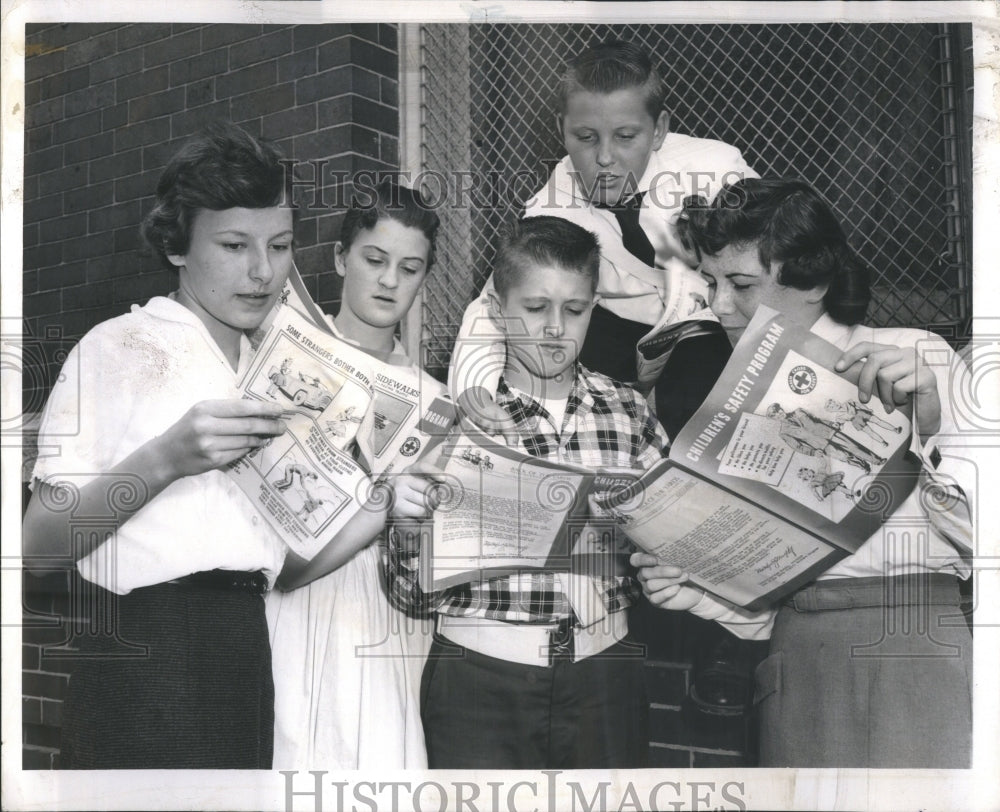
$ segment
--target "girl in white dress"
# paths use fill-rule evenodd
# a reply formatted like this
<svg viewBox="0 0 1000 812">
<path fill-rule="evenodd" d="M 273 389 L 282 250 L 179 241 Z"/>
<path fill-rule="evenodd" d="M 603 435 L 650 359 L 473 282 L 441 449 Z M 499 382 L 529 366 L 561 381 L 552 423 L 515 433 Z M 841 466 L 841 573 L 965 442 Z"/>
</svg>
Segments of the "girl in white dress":
<svg viewBox="0 0 1000 812">
<path fill-rule="evenodd" d="M 426 769 L 426 757 L 419 707 L 419 682 L 432 631 L 428 620 L 410 617 L 392 607 L 387 600 L 381 544 L 376 542 L 387 514 L 366 510 L 308 564 L 291 555 L 266 606 L 273 653 L 275 690 L 275 769 Z M 413 190 L 385 182 L 375 189 L 366 206 L 356 205 L 347 212 L 335 255 L 336 272 L 343 278 L 342 306 L 336 318 L 327 317 L 339 337 L 375 354 L 400 356 L 409 363 L 395 334 L 420 289 L 432 263 L 438 218 Z M 399 498 L 391 511 L 397 517 L 423 515 L 420 499 Z M 396 474 L 388 484 L 407 483 L 406 494 L 423 493 L 428 480 Z"/>
</svg>

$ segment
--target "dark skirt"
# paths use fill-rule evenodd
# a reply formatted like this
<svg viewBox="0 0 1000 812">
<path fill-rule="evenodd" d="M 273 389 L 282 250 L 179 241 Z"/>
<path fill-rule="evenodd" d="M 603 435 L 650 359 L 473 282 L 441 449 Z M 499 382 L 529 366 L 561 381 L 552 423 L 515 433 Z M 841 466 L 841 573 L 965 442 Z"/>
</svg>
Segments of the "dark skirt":
<svg viewBox="0 0 1000 812">
<path fill-rule="evenodd" d="M 266 769 L 271 767 L 273 744 L 273 687 L 269 641 L 262 597 L 247 592 L 196 585 L 159 584 L 116 597 L 92 584 L 78 581 L 80 588 L 92 591 L 86 601 L 91 607 L 102 601 L 114 607 L 115 633 L 80 637 L 81 656 L 74 665 L 65 703 L 60 766 L 65 769 Z"/>
<path fill-rule="evenodd" d="M 760 721 L 760 763 L 761 767 L 939 769 L 967 768 L 970 762 L 972 707 L 971 696 L 972 636 L 963 616 L 957 578 L 927 573 L 919 575 L 820 581 L 796 593 L 779 609 L 767 657 L 756 670 L 756 698 Z"/>
</svg>

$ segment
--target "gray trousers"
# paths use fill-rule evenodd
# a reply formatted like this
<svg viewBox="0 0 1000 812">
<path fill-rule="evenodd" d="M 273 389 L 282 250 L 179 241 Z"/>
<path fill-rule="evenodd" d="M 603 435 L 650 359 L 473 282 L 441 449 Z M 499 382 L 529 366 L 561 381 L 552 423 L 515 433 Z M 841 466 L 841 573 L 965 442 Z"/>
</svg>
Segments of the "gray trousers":
<svg viewBox="0 0 1000 812">
<path fill-rule="evenodd" d="M 964 768 L 970 765 L 972 719 L 971 698 L 972 637 L 959 607 L 958 581 L 954 576 L 930 573 L 910 576 L 827 580 L 815 583 L 790 597 L 778 612 L 768 656 L 756 670 L 756 700 L 760 722 L 760 767 Z"/>
</svg>

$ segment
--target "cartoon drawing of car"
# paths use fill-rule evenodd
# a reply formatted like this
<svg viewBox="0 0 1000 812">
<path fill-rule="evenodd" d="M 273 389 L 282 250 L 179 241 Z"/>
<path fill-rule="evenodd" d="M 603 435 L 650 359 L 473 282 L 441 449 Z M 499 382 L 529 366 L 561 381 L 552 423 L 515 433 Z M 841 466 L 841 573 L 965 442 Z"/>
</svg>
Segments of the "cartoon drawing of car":
<svg viewBox="0 0 1000 812">
<path fill-rule="evenodd" d="M 331 403 L 333 396 L 326 388 L 322 386 L 318 378 L 297 372 L 298 380 L 293 379 L 284 368 L 280 369 L 272 366 L 268 373 L 268 377 L 272 384 L 297 406 L 302 406 L 322 412 Z"/>
</svg>

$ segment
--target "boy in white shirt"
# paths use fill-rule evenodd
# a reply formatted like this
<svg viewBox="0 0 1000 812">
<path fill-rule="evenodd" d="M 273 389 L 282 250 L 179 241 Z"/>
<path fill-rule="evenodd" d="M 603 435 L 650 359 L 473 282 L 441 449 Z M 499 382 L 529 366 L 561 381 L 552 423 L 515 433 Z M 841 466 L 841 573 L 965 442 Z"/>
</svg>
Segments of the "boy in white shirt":
<svg viewBox="0 0 1000 812">
<path fill-rule="evenodd" d="M 560 84 L 555 118 L 568 154 L 556 165 L 544 187 L 526 205 L 525 216 L 554 216 L 569 220 L 598 236 L 602 248 L 597 302 L 579 360 L 586 366 L 627 384 L 637 381 L 636 344 L 661 318 L 667 308 L 677 308 L 676 319 L 702 310 L 706 320 L 715 320 L 705 306 L 707 291 L 692 269 L 696 258 L 683 246 L 675 226 L 685 198 L 699 194 L 710 201 L 725 182 L 756 175 L 735 148 L 721 142 L 670 133 L 663 82 L 646 51 L 632 43 L 612 39 L 590 48 L 571 60 Z M 488 319 L 488 301 L 493 288 L 492 279 L 466 312 L 452 360 L 452 387 L 460 406 L 485 429 L 505 430 L 510 422 L 491 400 L 497 376 L 489 373 L 504 352 L 502 339 Z M 729 346 L 720 330 L 716 335 L 694 337 L 681 341 L 656 384 L 656 415 L 670 436 L 675 434 L 699 406 L 728 358 Z"/>
</svg>

